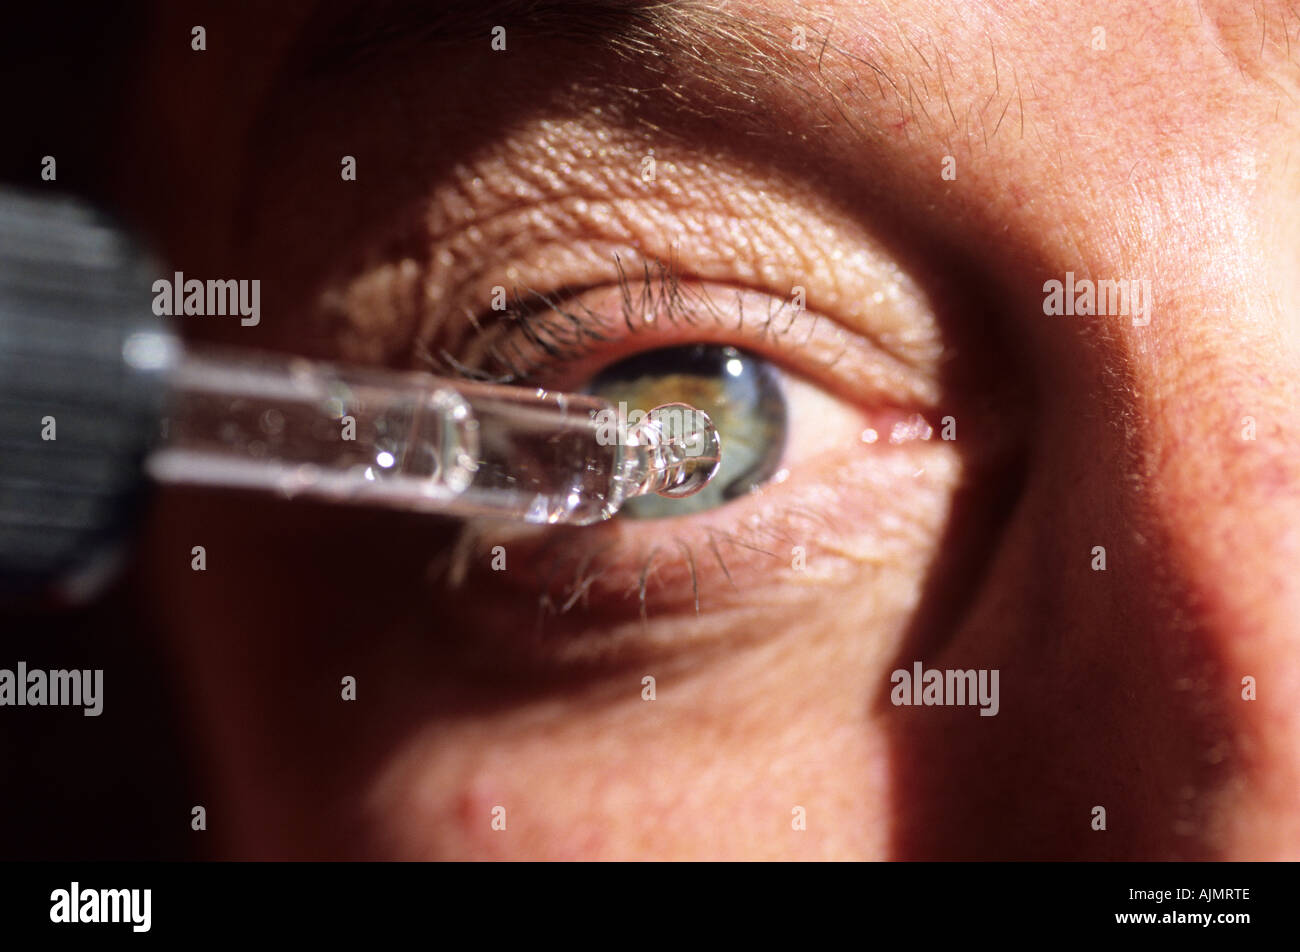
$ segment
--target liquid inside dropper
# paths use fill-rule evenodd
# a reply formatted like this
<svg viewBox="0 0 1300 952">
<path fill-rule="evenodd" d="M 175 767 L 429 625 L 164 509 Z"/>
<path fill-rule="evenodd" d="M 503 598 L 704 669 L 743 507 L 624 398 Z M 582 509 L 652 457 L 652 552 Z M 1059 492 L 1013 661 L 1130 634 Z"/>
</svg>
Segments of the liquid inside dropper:
<svg viewBox="0 0 1300 952">
<path fill-rule="evenodd" d="M 706 486 L 719 469 L 721 444 L 709 415 L 687 404 L 660 405 L 631 424 L 624 418 L 611 427 L 599 420 L 619 417 L 609 402 L 595 397 L 439 378 L 416 372 L 391 372 L 254 353 L 205 350 L 185 353 L 170 375 L 169 437 L 149 458 L 149 472 L 161 482 L 266 491 L 333 502 L 379 506 L 462 517 L 493 517 L 529 523 L 587 525 L 611 518 L 630 497 L 653 495 L 675 498 L 689 496 Z"/>
<path fill-rule="evenodd" d="M 703 411 L 683 403 L 660 405 L 648 412 L 643 419 L 627 428 L 625 442 L 629 449 L 622 478 L 625 498 L 650 494 L 671 498 L 682 498 L 695 494 L 707 486 L 718 470 L 721 460 L 721 441 L 709 416 Z"/>
</svg>

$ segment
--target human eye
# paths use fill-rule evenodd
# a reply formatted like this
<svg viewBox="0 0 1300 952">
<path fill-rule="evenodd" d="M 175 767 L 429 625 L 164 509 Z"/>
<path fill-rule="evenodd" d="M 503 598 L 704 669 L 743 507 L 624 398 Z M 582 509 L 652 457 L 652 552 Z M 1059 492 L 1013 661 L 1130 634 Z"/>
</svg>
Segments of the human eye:
<svg viewBox="0 0 1300 952">
<path fill-rule="evenodd" d="M 488 340 L 477 348 L 480 365 L 473 368 L 444 354 L 461 374 L 591 393 L 616 406 L 619 417 L 632 422 L 659 405 L 684 403 L 707 412 L 727 447 L 715 479 L 700 492 L 684 499 L 650 496 L 628 500 L 618 515 L 623 519 L 683 519 L 744 497 L 755 497 L 816 465 L 832 448 L 882 444 L 875 452 L 934 434 L 923 401 L 881 401 L 864 408 L 847 395 L 858 375 L 850 355 L 860 355 L 865 345 L 818 315 L 806 313 L 802 301 L 778 299 L 772 295 L 684 283 L 664 263 L 646 264 L 644 276 L 633 282 L 618 260 L 617 295 L 600 288 L 558 300 L 544 292 L 514 290 L 514 305 L 491 326 L 489 317 L 474 323 Z"/>
<path fill-rule="evenodd" d="M 474 332 L 433 353 L 439 369 L 519 385 L 586 391 L 641 413 L 663 403 L 684 402 L 710 413 L 723 444 L 723 469 L 697 497 L 631 502 L 609 523 L 583 528 L 514 529 L 485 521 L 467 526 L 469 576 L 498 594 L 495 611 L 509 612 L 501 598 L 512 599 L 542 631 L 599 630 L 598 642 L 650 638 L 664 622 L 694 618 L 699 626 L 711 613 L 771 609 L 773 584 L 833 588 L 876 569 L 887 572 L 932 518 L 943 519 L 943 503 L 961 475 L 955 441 L 942 439 L 942 388 L 887 347 L 792 295 L 689 277 L 683 263 L 629 259 L 614 254 L 606 278 L 576 290 L 562 278 L 535 271 L 528 286 L 513 286 L 507 309 L 473 318 Z M 495 577 L 484 570 L 498 544 L 513 553 L 516 567 Z"/>
</svg>

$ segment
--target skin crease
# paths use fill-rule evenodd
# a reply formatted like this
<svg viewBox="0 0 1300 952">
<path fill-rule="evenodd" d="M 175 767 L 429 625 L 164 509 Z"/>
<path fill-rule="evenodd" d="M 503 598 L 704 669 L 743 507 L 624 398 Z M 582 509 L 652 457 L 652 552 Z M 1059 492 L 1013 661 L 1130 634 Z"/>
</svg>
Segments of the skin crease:
<svg viewBox="0 0 1300 952">
<path fill-rule="evenodd" d="M 790 83 L 770 79 L 737 136 L 648 101 L 635 117 L 610 106 L 605 132 L 617 153 L 597 156 L 602 124 L 523 70 L 483 80 L 488 43 L 444 63 L 406 61 L 294 99 L 279 72 L 304 11 L 213 12 L 202 59 L 173 39 L 152 44 L 135 121 L 151 150 L 123 149 L 121 199 L 186 274 L 264 278 L 262 326 L 193 331 L 252 346 L 400 364 L 465 301 L 482 303 L 509 260 L 525 282 L 610 282 L 608 251 L 663 257 L 673 235 L 690 277 L 783 296 L 802 275 L 813 309 L 858 332 L 884 369 L 851 399 L 867 415 L 895 406 L 956 414 L 960 439 L 902 445 L 876 455 L 834 446 L 763 498 L 833 515 L 786 518 L 764 543 L 782 553 L 728 552 L 735 589 L 714 569 L 697 619 L 666 562 L 661 586 L 647 588 L 647 621 L 624 593 L 653 542 L 644 525 L 621 528 L 628 551 L 592 595 L 599 609 L 551 618 L 550 641 L 531 640 L 537 601 L 522 593 L 547 550 L 512 548 L 508 584 L 493 578 L 476 540 L 467 577 L 450 597 L 440 578 L 460 531 L 447 524 L 184 492 L 161 499 L 144 553 L 211 768 L 207 806 L 215 853 L 234 857 L 569 858 L 923 858 L 1294 859 L 1300 857 L 1300 593 L 1292 571 L 1300 546 L 1297 288 L 1297 64 L 1287 53 L 1300 23 L 1284 4 L 1078 3 L 1065 10 L 968 2 L 956 16 L 935 5 L 755 2 L 726 7 L 782 36 L 804 23 L 810 47 Z M 981 718 L 972 707 L 892 707 L 888 675 L 912 664 L 1000 670 L 1000 714 Z M 1044 316 L 1042 283 L 1066 275 L 1151 280 L 1153 318 Z M 544 183 L 543 121 L 564 123 L 573 167 L 520 206 L 513 185 Z M 501 100 L 501 130 L 455 136 L 490 87 Z M 903 274 L 895 309 L 860 307 L 894 268 Z M 161 8 L 154 36 L 188 38 L 191 14 Z M 500 194 L 478 199 L 454 175 L 479 163 Z M 638 162 L 654 145 L 664 190 L 637 191 Z M 726 92 L 688 73 L 672 79 L 703 103 L 726 101 Z M 582 197 L 622 199 L 615 211 L 573 214 Z M 339 183 L 337 156 L 358 154 L 358 182 Z M 996 518 L 981 481 L 1009 494 Z M 194 544 L 207 546 L 208 571 L 189 571 Z M 866 60 L 900 84 L 902 96 L 875 82 Z M 808 548 L 802 573 L 783 556 L 796 543 Z M 339 700 L 342 676 L 357 677 L 357 701 Z M 697 527 L 670 527 L 706 554 Z M 1258 700 L 1241 700 L 1242 677 L 1258 680 Z M 1091 829 L 1094 806 L 1107 808 L 1107 830 Z M 656 677 L 656 700 L 641 699 L 644 675 Z M 1106 572 L 1091 570 L 1096 545 L 1106 547 Z M 506 807 L 507 830 L 490 828 L 496 805 Z M 945 155 L 956 159 L 956 180 L 940 178 Z M 819 62 L 820 37 L 829 29 L 834 51 Z M 419 107 L 431 87 L 441 110 Z M 493 143 L 504 128 L 522 144 Z"/>
</svg>

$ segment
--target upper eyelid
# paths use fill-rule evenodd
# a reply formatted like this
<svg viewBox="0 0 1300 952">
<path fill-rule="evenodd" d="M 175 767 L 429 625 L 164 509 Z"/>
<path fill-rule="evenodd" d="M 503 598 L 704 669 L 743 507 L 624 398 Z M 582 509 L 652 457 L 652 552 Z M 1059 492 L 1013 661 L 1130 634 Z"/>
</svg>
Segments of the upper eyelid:
<svg viewBox="0 0 1300 952">
<path fill-rule="evenodd" d="M 465 314 L 483 315 L 494 287 L 530 286 L 545 293 L 617 281 L 609 260 L 615 250 L 634 258 L 669 259 L 676 253 L 685 277 L 783 298 L 797 285 L 805 288 L 809 310 L 832 318 L 933 379 L 945 348 L 931 292 L 947 292 L 928 272 L 919 283 L 871 231 L 867 210 L 830 204 L 813 185 L 790 180 L 773 170 L 719 159 L 709 162 L 690 148 L 656 144 L 661 173 L 672 188 L 632 188 L 610 195 L 609 186 L 630 179 L 625 166 L 645 144 L 618 129 L 608 142 L 599 137 L 611 124 L 590 117 L 523 126 L 436 179 L 418 213 L 403 217 L 392 232 L 366 240 L 372 249 L 358 255 L 325 286 L 331 323 L 346 324 L 360 351 L 384 353 L 389 361 L 437 359 L 443 347 L 456 356 L 472 330 Z"/>
<path fill-rule="evenodd" d="M 603 355 L 605 364 L 640 349 L 706 341 L 735 344 L 761 354 L 848 400 L 922 409 L 934 408 L 939 398 L 937 382 L 830 317 L 810 310 L 795 311 L 791 303 L 767 292 L 712 282 L 695 282 L 679 272 L 665 273 L 663 262 L 634 269 L 617 266 L 617 280 L 570 293 L 561 301 L 541 292 L 517 313 L 499 313 L 470 341 L 477 353 L 463 362 L 453 353 L 440 353 L 441 363 L 474 377 L 486 365 L 509 372 L 513 382 L 566 388 L 575 385 L 573 370 L 595 371 L 594 361 Z M 639 324 L 643 303 L 653 310 L 655 321 Z M 580 335 L 604 338 L 588 346 Z M 641 282 L 650 274 L 649 293 Z M 538 309 L 537 303 L 559 306 Z"/>
</svg>

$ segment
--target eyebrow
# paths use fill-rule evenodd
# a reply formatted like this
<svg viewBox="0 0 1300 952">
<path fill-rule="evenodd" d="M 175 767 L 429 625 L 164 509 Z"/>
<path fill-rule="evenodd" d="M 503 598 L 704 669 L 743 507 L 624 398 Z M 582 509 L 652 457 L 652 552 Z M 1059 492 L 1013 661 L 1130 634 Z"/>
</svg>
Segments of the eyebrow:
<svg viewBox="0 0 1300 952">
<path fill-rule="evenodd" d="M 584 46 L 596 53 L 610 54 L 644 72 L 680 111 L 710 120 L 725 112 L 738 123 L 761 123 L 762 107 L 774 84 L 798 95 L 817 110 L 816 93 L 809 89 L 808 61 L 797 62 L 788 39 L 777 32 L 790 26 L 785 20 L 765 24 L 763 8 L 741 15 L 711 0 L 441 0 L 324 0 L 310 13 L 290 51 L 282 73 L 303 78 L 359 72 L 397 56 L 473 47 L 489 51 L 494 26 L 506 29 L 507 49 L 537 51 L 538 42 Z M 868 68 L 884 96 L 881 78 L 902 98 L 899 87 L 876 66 L 844 52 L 810 25 L 807 45 L 818 52 L 811 78 L 842 113 L 837 94 L 824 85 L 822 58 L 829 51 Z M 712 90 L 707 103 L 681 86 L 686 76 Z M 645 94 L 650 87 L 606 90 Z"/>
<path fill-rule="evenodd" d="M 372 59 L 407 47 L 434 48 L 480 43 L 487 49 L 495 27 L 505 28 L 507 44 L 519 38 L 601 43 L 626 50 L 655 51 L 660 37 L 679 33 L 688 20 L 698 27 L 719 26 L 731 18 L 714 5 L 696 0 L 442 0 L 327 0 L 316 6 L 300 32 L 297 57 L 301 66 L 313 73 L 360 66 Z"/>
</svg>

